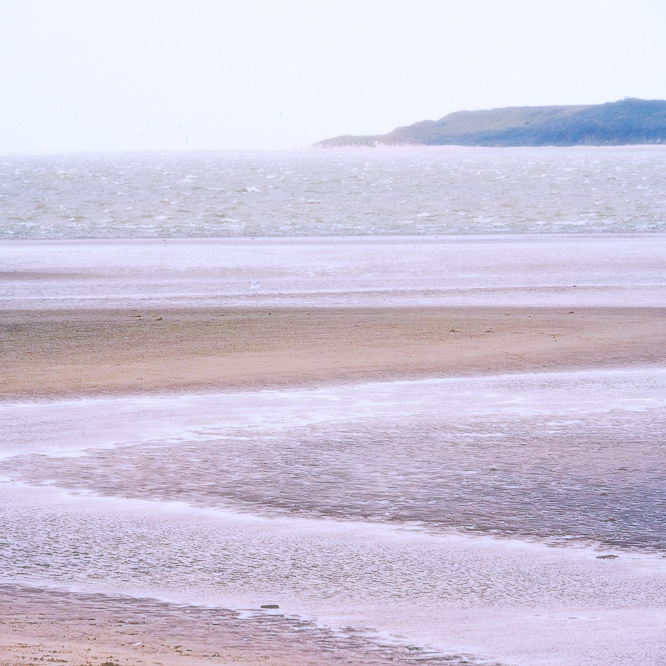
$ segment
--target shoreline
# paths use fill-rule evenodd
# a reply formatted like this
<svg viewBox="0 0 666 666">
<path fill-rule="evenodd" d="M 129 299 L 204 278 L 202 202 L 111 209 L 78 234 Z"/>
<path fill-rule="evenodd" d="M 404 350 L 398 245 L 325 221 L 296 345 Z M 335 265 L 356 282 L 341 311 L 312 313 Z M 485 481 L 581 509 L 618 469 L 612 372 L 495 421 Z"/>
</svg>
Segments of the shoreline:
<svg viewBox="0 0 666 666">
<path fill-rule="evenodd" d="M 303 666 L 314 663 L 339 663 L 340 655 L 345 654 L 345 663 L 360 664 L 366 663 L 358 644 L 373 651 L 373 663 L 404 662 L 400 657 L 408 650 L 362 635 L 356 639 L 317 625 L 313 622 L 258 609 L 251 613 L 243 613 L 225 608 L 169 602 L 149 597 L 84 593 L 26 585 L 0 583 L 0 597 L 11 597 L 11 602 L 0 604 L 0 665 L 39 661 L 61 661 L 83 666 L 93 663 L 112 664 L 161 664 L 165 666 L 180 664 L 240 664 L 245 666 L 269 663 L 281 666 Z M 463 661 L 461 657 L 446 662 L 455 665 Z"/>
<path fill-rule="evenodd" d="M 136 244 L 165 242 L 179 244 L 222 243 L 239 244 L 244 243 L 263 244 L 314 244 L 326 241 L 342 244 L 351 244 L 365 241 L 386 244 L 422 244 L 431 243 L 444 244 L 448 242 L 484 242 L 489 241 L 510 243 L 520 240 L 528 240 L 539 241 L 545 239 L 566 242 L 575 239 L 637 239 L 656 238 L 663 241 L 666 236 L 666 231 L 613 231 L 601 232 L 592 230 L 576 231 L 567 231 L 533 231 L 509 233 L 500 231 L 482 233 L 472 232 L 467 233 L 435 232 L 423 234 L 413 233 L 350 233 L 339 235 L 248 235 L 208 236 L 141 236 L 87 237 L 0 238 L 0 247 L 14 248 L 22 245 L 101 244 Z"/>
</svg>

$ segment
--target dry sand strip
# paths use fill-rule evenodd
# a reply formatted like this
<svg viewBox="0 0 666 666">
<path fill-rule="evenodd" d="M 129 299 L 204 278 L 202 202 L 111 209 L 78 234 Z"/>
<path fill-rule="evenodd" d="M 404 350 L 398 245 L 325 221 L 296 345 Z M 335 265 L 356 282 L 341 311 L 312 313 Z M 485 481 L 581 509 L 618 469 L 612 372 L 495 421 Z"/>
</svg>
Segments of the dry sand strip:
<svg viewBox="0 0 666 666">
<path fill-rule="evenodd" d="M 236 612 L 224 609 L 177 605 L 150 599 L 137 599 L 91 594 L 87 595 L 0 584 L 0 666 L 31 663 L 65 663 L 75 666 L 113 666 L 153 664 L 165 666 L 215 664 L 298 666 L 325 664 L 445 664 L 452 666 L 475 663 L 471 657 L 460 655 L 439 655 L 411 645 L 389 645 L 380 640 L 374 640 L 365 632 L 352 629 L 337 634 L 304 621 L 285 617 L 277 611 L 257 609 L 243 616 Z"/>
<path fill-rule="evenodd" d="M 390 379 L 400 379 L 663 365 L 666 358 L 666 308 L 428 308 L 361 308 L 239 309 L 3 311 L 0 321 L 0 398 L 6 398 L 209 390 L 312 385 Z"/>
</svg>

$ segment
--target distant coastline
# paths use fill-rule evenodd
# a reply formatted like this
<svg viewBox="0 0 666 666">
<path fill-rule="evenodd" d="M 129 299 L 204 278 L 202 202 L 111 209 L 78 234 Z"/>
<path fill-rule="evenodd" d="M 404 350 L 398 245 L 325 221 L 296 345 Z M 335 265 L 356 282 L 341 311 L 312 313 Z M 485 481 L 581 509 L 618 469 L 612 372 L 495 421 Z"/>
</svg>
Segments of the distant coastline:
<svg viewBox="0 0 666 666">
<path fill-rule="evenodd" d="M 666 144 L 666 100 L 625 99 L 620 101 L 596 105 L 547 106 L 539 107 L 510 107 L 487 110 L 455 112 L 435 121 L 425 120 L 412 125 L 398 128 L 384 135 L 340 136 L 318 142 L 315 147 L 402 145 L 446 145 L 504 147 L 531 146 L 596 146 Z"/>
</svg>

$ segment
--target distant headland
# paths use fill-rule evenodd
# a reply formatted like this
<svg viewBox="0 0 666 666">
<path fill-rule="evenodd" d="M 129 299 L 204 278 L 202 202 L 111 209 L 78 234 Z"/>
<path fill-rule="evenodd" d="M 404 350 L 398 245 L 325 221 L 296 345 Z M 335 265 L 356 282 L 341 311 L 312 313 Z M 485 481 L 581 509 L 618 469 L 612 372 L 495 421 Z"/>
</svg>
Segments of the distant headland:
<svg viewBox="0 0 666 666">
<path fill-rule="evenodd" d="M 628 98 L 620 101 L 596 105 L 547 106 L 537 107 L 511 107 L 486 110 L 455 112 L 435 121 L 425 120 L 406 127 L 400 127 L 385 135 L 365 136 L 339 136 L 316 143 L 318 147 L 396 145 L 445 145 L 506 147 L 519 146 L 546 146 L 666 144 L 666 101 Z"/>
</svg>

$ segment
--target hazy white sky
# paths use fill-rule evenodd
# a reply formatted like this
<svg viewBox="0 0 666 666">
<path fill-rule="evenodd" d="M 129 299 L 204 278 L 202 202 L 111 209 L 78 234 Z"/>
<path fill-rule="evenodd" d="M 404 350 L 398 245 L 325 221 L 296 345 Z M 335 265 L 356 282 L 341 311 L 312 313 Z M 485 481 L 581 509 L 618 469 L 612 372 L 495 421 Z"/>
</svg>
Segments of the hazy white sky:
<svg viewBox="0 0 666 666">
<path fill-rule="evenodd" d="M 666 99 L 666 0 L 216 0 L 45 0 L 0 0 L 0 152 L 79 150 L 181 150 L 298 148 L 337 134 L 381 133 L 425 118 L 436 119 L 456 110 L 519 105 L 598 103 L 630 97 Z"/>
</svg>

